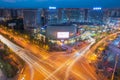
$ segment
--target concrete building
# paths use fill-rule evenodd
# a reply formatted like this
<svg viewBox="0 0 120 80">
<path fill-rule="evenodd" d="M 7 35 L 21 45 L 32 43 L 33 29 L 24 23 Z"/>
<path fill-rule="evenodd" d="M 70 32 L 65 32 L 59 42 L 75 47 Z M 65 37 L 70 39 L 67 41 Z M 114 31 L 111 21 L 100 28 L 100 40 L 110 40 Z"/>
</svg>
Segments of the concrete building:
<svg viewBox="0 0 120 80">
<path fill-rule="evenodd" d="M 67 40 L 76 36 L 77 31 L 77 27 L 69 25 L 51 25 L 47 27 L 46 32 L 46 36 L 51 40 Z"/>
<path fill-rule="evenodd" d="M 24 9 L 23 12 L 23 17 L 24 25 L 24 29 L 32 34 L 33 32 L 33 34 L 36 33 L 37 33 L 37 31 L 40 27 L 40 17 L 41 13 L 40 15 L 40 10 L 36 9 Z"/>
<path fill-rule="evenodd" d="M 95 24 L 102 24 L 103 22 L 103 18 L 104 14 L 103 16 L 104 13 L 102 9 L 89 9 L 88 16 L 88 21 L 91 22 Z"/>
<path fill-rule="evenodd" d="M 23 9 L 17 9 L 17 18 L 23 18 Z"/>
<path fill-rule="evenodd" d="M 61 9 L 62 11 L 61 15 L 62 14 L 61 22 L 65 23 L 68 22 L 84 22 L 85 20 L 84 21 L 85 17 L 85 14 L 84 9 L 74 8 L 68 8 L 64 9 L 65 8 Z"/>
<path fill-rule="evenodd" d="M 75 42 L 76 41 L 75 36 L 76 38 L 77 28 L 77 27 L 69 25 L 50 25 L 52 26 L 48 26 L 46 30 L 46 36 L 49 40 L 50 42 L 55 43 L 60 45 L 64 43 L 65 44 L 71 44 Z"/>
<path fill-rule="evenodd" d="M 10 9 L 6 9 L 2 8 L 4 9 L 0 9 L 0 18 L 4 18 L 4 20 L 7 20 L 11 19 L 11 10 Z"/>
<path fill-rule="evenodd" d="M 48 20 L 48 24 L 58 24 L 62 23 L 77 22 L 85 22 L 88 18 L 88 9 L 84 9 L 74 8 L 60 8 L 58 9 L 46 9 L 47 14 L 48 16 L 47 15 Z"/>
</svg>

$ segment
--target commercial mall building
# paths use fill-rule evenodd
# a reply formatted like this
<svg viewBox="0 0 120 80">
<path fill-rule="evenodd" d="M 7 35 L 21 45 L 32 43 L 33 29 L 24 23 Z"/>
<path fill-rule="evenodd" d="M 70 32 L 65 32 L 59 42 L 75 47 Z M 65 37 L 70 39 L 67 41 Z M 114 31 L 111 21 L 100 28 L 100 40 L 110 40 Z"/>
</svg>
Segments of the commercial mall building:
<svg viewBox="0 0 120 80">
<path fill-rule="evenodd" d="M 46 37 L 48 37 L 51 42 L 56 43 L 62 42 L 63 43 L 68 44 L 66 43 L 71 43 L 75 42 L 75 39 L 77 31 L 77 27 L 73 25 L 49 25 L 51 26 L 47 26 L 46 31 Z"/>
</svg>

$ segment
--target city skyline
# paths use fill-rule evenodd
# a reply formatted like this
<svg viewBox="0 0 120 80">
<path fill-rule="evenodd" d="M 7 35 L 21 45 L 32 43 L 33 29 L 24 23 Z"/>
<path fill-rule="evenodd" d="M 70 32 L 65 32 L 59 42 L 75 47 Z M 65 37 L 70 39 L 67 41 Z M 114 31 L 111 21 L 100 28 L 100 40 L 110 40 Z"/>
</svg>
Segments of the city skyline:
<svg viewBox="0 0 120 80">
<path fill-rule="evenodd" d="M 0 80 L 57 80 L 120 80 L 120 0 L 0 0 Z"/>
</svg>

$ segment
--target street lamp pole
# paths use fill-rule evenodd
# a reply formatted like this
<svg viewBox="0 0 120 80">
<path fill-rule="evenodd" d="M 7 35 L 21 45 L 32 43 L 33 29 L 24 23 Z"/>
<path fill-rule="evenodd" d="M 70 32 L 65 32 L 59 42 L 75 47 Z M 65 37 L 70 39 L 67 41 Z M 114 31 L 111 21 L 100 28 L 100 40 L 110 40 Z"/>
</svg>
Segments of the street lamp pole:
<svg viewBox="0 0 120 80">
<path fill-rule="evenodd" d="M 115 79 L 114 78 L 114 75 L 116 68 L 118 61 L 118 57 L 119 53 L 118 55 L 117 53 L 115 63 L 113 71 L 111 80 Z"/>
</svg>

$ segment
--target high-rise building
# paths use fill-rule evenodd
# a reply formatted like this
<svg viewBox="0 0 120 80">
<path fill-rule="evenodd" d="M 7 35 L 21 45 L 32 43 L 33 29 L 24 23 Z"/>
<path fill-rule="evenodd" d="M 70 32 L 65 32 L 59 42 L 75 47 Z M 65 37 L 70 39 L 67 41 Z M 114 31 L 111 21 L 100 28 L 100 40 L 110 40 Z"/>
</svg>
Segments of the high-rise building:
<svg viewBox="0 0 120 80">
<path fill-rule="evenodd" d="M 88 13 L 89 15 L 89 21 L 96 24 L 102 24 L 103 23 L 104 11 L 101 9 L 90 9 Z"/>
<path fill-rule="evenodd" d="M 17 18 L 23 18 L 23 9 L 17 9 Z"/>
<path fill-rule="evenodd" d="M 12 19 L 16 19 L 18 15 L 17 13 L 17 9 L 11 9 L 11 17 Z"/>
<path fill-rule="evenodd" d="M 49 21 L 47 20 L 49 20 L 48 16 L 48 12 L 47 9 L 41 9 L 41 13 L 40 18 L 41 16 L 40 20 L 41 18 L 41 26 L 42 26 L 46 25 Z"/>
<path fill-rule="evenodd" d="M 48 17 L 48 24 L 57 24 L 58 22 L 58 10 L 60 9 L 47 9 Z"/>
<path fill-rule="evenodd" d="M 37 31 L 40 25 L 39 26 L 40 22 L 40 18 L 39 20 L 40 16 L 40 10 L 36 9 L 24 9 L 23 12 L 23 17 L 24 25 L 24 29 L 29 32 L 36 33 L 37 33 Z"/>
<path fill-rule="evenodd" d="M 0 17 L 4 18 L 5 20 L 9 20 L 11 17 L 11 13 L 10 9 L 6 9 L 2 8 L 4 9 L 0 9 Z"/>
<path fill-rule="evenodd" d="M 0 9 L 0 17 L 3 17 L 3 9 Z"/>
<path fill-rule="evenodd" d="M 87 21 L 88 19 L 88 9 L 84 9 L 84 20 Z"/>
</svg>

